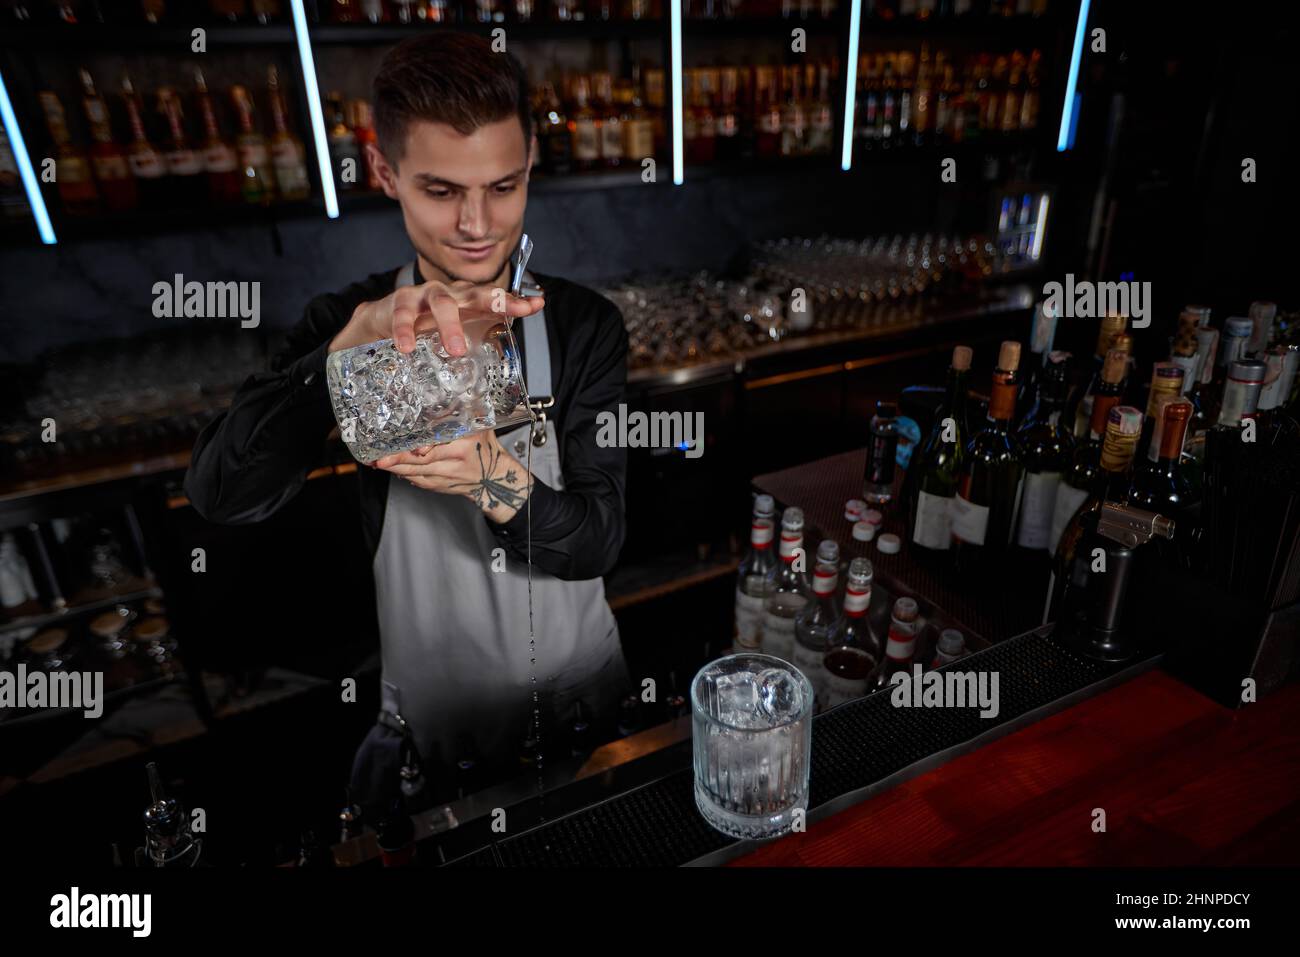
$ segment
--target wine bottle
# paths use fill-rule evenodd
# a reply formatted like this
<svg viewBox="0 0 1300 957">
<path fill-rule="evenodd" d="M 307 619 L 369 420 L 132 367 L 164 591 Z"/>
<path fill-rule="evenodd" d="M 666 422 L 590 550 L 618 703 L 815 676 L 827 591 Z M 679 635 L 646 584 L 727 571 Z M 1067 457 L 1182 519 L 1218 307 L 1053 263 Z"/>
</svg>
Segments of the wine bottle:
<svg viewBox="0 0 1300 957">
<path fill-rule="evenodd" d="M 1167 400 L 1180 398 L 1182 394 L 1185 374 L 1183 369 L 1173 361 L 1156 363 L 1153 367 L 1142 432 L 1138 445 L 1136 455 L 1138 462 L 1155 461 L 1158 457 L 1159 446 L 1158 439 L 1154 439 L 1162 419 L 1160 409 Z"/>
<path fill-rule="evenodd" d="M 1102 368 L 1109 350 L 1114 346 L 1115 338 L 1123 332 L 1127 321 L 1124 316 L 1108 315 L 1102 318 L 1095 353 L 1084 380 L 1071 396 L 1065 412 L 1066 419 L 1076 439 L 1085 438 L 1091 418 L 1091 396 L 1099 383 Z"/>
<path fill-rule="evenodd" d="M 1110 409 L 1099 458 L 1099 467 L 1093 479 L 1088 496 L 1066 525 L 1057 544 L 1048 619 L 1058 621 L 1070 614 L 1086 587 L 1093 557 L 1084 545 L 1089 530 L 1095 527 L 1096 517 L 1104 501 L 1124 502 L 1127 497 L 1130 473 L 1137 441 L 1141 430 L 1142 413 L 1130 406 L 1116 406 Z"/>
<path fill-rule="evenodd" d="M 984 556 L 1008 545 L 1015 525 L 1023 468 L 1019 448 L 1011 433 L 1011 424 L 1014 413 L 1021 345 L 1016 341 L 1004 341 L 1001 346 L 997 366 L 994 371 L 987 425 L 969 441 L 958 492 L 953 501 L 952 531 L 961 564 L 972 571 Z"/>
<path fill-rule="evenodd" d="M 1064 472 L 1072 459 L 1075 444 L 1072 434 L 1060 421 L 1068 390 L 1069 353 L 1052 351 L 1041 381 L 1040 394 L 1036 399 L 1031 414 L 1017 434 L 1025 471 L 1015 542 L 1021 548 L 1037 551 L 1048 549 L 1057 493 Z"/>
<path fill-rule="evenodd" d="M 1049 551 L 1055 554 L 1061 535 L 1072 517 L 1087 498 L 1100 468 L 1101 441 L 1110 411 L 1118 405 L 1119 388 L 1126 357 L 1121 351 L 1111 350 L 1108 354 L 1092 406 L 1092 419 L 1084 438 L 1077 442 L 1072 460 L 1057 489 L 1048 544 Z"/>
<path fill-rule="evenodd" d="M 1160 538 L 1155 541 L 1156 552 L 1180 569 L 1190 567 L 1189 543 L 1195 540 L 1200 497 L 1182 463 L 1184 439 L 1194 409 L 1187 399 L 1177 398 L 1163 403 L 1156 461 L 1139 461 L 1127 498 L 1129 504 L 1164 516 L 1174 522 L 1174 537 L 1170 539 Z"/>
<path fill-rule="evenodd" d="M 916 554 L 947 552 L 951 545 L 951 510 L 965 456 L 968 381 L 972 350 L 966 346 L 956 346 L 953 351 L 945 397 L 928 436 L 913 456 L 907 479 L 907 503 L 911 542 L 918 547 Z"/>
<path fill-rule="evenodd" d="M 1024 423 L 1040 393 L 1040 382 L 1052 352 L 1057 322 L 1055 311 L 1044 301 L 1036 308 L 1029 346 L 1031 356 L 1024 366 L 1022 380 L 1017 402 L 1017 423 Z"/>
</svg>

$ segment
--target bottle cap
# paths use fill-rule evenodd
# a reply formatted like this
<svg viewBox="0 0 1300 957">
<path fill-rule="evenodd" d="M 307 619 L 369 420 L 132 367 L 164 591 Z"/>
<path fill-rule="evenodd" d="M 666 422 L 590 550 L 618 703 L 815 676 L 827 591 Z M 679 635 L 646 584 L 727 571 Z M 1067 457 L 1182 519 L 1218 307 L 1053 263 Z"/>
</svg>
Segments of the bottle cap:
<svg viewBox="0 0 1300 957">
<path fill-rule="evenodd" d="M 872 565 L 869 559 L 865 557 L 856 557 L 850 563 L 848 574 L 850 578 L 863 578 L 872 579 L 874 573 Z"/>
<path fill-rule="evenodd" d="M 852 531 L 852 535 L 855 540 L 866 542 L 871 541 L 875 536 L 875 526 L 865 521 L 859 521 L 854 524 Z"/>
<path fill-rule="evenodd" d="M 909 622 L 913 621 L 918 617 L 919 611 L 919 607 L 915 599 L 908 597 L 900 597 L 895 601 L 892 612 L 892 617 L 897 620 L 903 622 Z"/>
<path fill-rule="evenodd" d="M 838 562 L 839 554 L 839 548 L 838 543 L 830 539 L 825 539 L 818 546 L 816 558 L 819 563 L 832 564 Z"/>
<path fill-rule="evenodd" d="M 1003 341 L 1000 347 L 997 368 L 1003 371 L 1016 371 L 1020 365 L 1021 345 L 1018 341 Z"/>
<path fill-rule="evenodd" d="M 845 506 L 845 518 L 850 521 L 855 522 L 861 520 L 862 514 L 867 508 L 867 503 L 859 499 L 851 499 L 846 501 Z"/>
<path fill-rule="evenodd" d="M 754 506 L 754 510 L 757 515 L 769 516 L 774 513 L 774 500 L 773 496 L 766 494 L 761 494 L 755 497 Z"/>
<path fill-rule="evenodd" d="M 1141 434 L 1142 413 L 1134 407 L 1128 406 L 1114 406 L 1108 414 L 1107 427 L 1108 431 L 1116 430 L 1122 435 L 1137 435 Z"/>
<path fill-rule="evenodd" d="M 897 535 L 890 533 L 881 535 L 876 547 L 884 554 L 895 554 L 899 552 L 901 548 L 901 540 Z"/>
<path fill-rule="evenodd" d="M 963 371 L 969 370 L 973 355 L 973 351 L 970 347 L 960 345 L 953 348 L 951 365 L 954 370 Z"/>
<path fill-rule="evenodd" d="M 946 655 L 957 655 L 965 648 L 964 635 L 958 629 L 945 629 L 939 634 L 938 649 Z"/>
<path fill-rule="evenodd" d="M 862 515 L 862 520 L 878 528 L 883 522 L 884 516 L 879 510 L 873 509 L 867 509 Z"/>
<path fill-rule="evenodd" d="M 1247 383 L 1263 383 L 1268 368 L 1267 363 L 1254 359 L 1242 359 L 1233 361 L 1230 367 L 1229 377 L 1235 381 Z"/>
<path fill-rule="evenodd" d="M 1244 338 L 1250 336 L 1253 331 L 1254 326 L 1250 318 L 1242 317 L 1230 317 L 1225 321 L 1224 328 L 1224 336 L 1240 337 Z"/>
<path fill-rule="evenodd" d="M 1126 332 L 1116 335 L 1112 348 L 1122 351 L 1127 355 L 1131 355 L 1134 344 L 1134 339 L 1132 335 Z"/>
<path fill-rule="evenodd" d="M 782 516 L 782 527 L 803 528 L 804 518 L 802 510 L 796 506 L 792 506 L 785 509 Z"/>
</svg>

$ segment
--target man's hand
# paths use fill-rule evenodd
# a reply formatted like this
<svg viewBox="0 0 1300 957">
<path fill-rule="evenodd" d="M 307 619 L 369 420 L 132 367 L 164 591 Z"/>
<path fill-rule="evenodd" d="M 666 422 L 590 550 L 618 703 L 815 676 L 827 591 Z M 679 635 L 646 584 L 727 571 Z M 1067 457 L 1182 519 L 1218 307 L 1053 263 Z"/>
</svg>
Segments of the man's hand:
<svg viewBox="0 0 1300 957">
<path fill-rule="evenodd" d="M 477 285 L 464 280 L 447 284 L 432 280 L 421 285 L 401 287 L 381 300 L 359 304 L 346 326 L 331 341 L 328 352 L 332 352 L 391 337 L 401 353 L 413 352 L 416 335 L 434 328 L 438 330 L 444 347 L 451 356 L 463 356 L 467 351 L 461 318 L 490 315 L 505 316 L 507 322 L 514 318 L 532 315 L 544 307 L 544 296 L 517 297 L 489 286 Z"/>
<path fill-rule="evenodd" d="M 505 523 L 525 505 L 534 479 L 520 463 L 506 452 L 493 431 L 485 431 L 442 445 L 430 446 L 380 458 L 373 465 L 407 480 L 420 488 L 442 493 L 463 495 L 476 503 L 493 522 Z"/>
</svg>

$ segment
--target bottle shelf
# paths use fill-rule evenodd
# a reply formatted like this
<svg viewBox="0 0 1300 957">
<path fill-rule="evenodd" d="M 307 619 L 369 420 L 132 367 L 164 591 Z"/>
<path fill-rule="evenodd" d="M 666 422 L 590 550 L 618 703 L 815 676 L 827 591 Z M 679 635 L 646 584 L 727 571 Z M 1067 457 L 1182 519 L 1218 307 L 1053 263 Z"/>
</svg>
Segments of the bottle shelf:
<svg viewBox="0 0 1300 957">
<path fill-rule="evenodd" d="M 661 37 L 665 27 L 661 20 L 638 20 L 590 20 L 563 22 L 542 20 L 519 22 L 482 23 L 354 24 L 320 24 L 308 26 L 312 43 L 322 45 L 350 45 L 391 44 L 438 29 L 448 29 L 490 36 L 494 29 L 505 29 L 509 41 L 564 40 L 611 40 Z"/>
<path fill-rule="evenodd" d="M 117 54 L 147 52 L 174 53 L 178 56 L 191 55 L 194 29 L 201 28 L 206 31 L 207 50 L 236 48 L 245 46 L 288 45 L 294 44 L 294 30 L 289 24 L 247 25 L 212 24 L 197 22 L 188 26 L 157 25 L 51 24 L 22 25 L 6 24 L 0 35 L 0 48 L 40 52 L 74 51 L 78 53 L 97 52 Z"/>
</svg>

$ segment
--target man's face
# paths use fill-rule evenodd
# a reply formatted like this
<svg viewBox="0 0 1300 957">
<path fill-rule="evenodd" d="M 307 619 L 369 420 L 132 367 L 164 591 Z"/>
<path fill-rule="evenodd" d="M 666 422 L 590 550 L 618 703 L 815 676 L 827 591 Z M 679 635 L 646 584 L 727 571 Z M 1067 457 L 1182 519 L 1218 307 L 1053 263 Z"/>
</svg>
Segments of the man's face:
<svg viewBox="0 0 1300 957">
<path fill-rule="evenodd" d="M 510 258 L 522 233 L 531 155 L 519 120 L 513 116 L 482 126 L 465 136 L 446 124 L 415 120 L 408 125 L 405 151 L 394 169 L 372 145 L 368 147 L 387 195 L 400 201 L 408 234 L 423 262 L 437 271 L 429 279 L 465 280 L 483 284 L 503 282 Z"/>
</svg>

